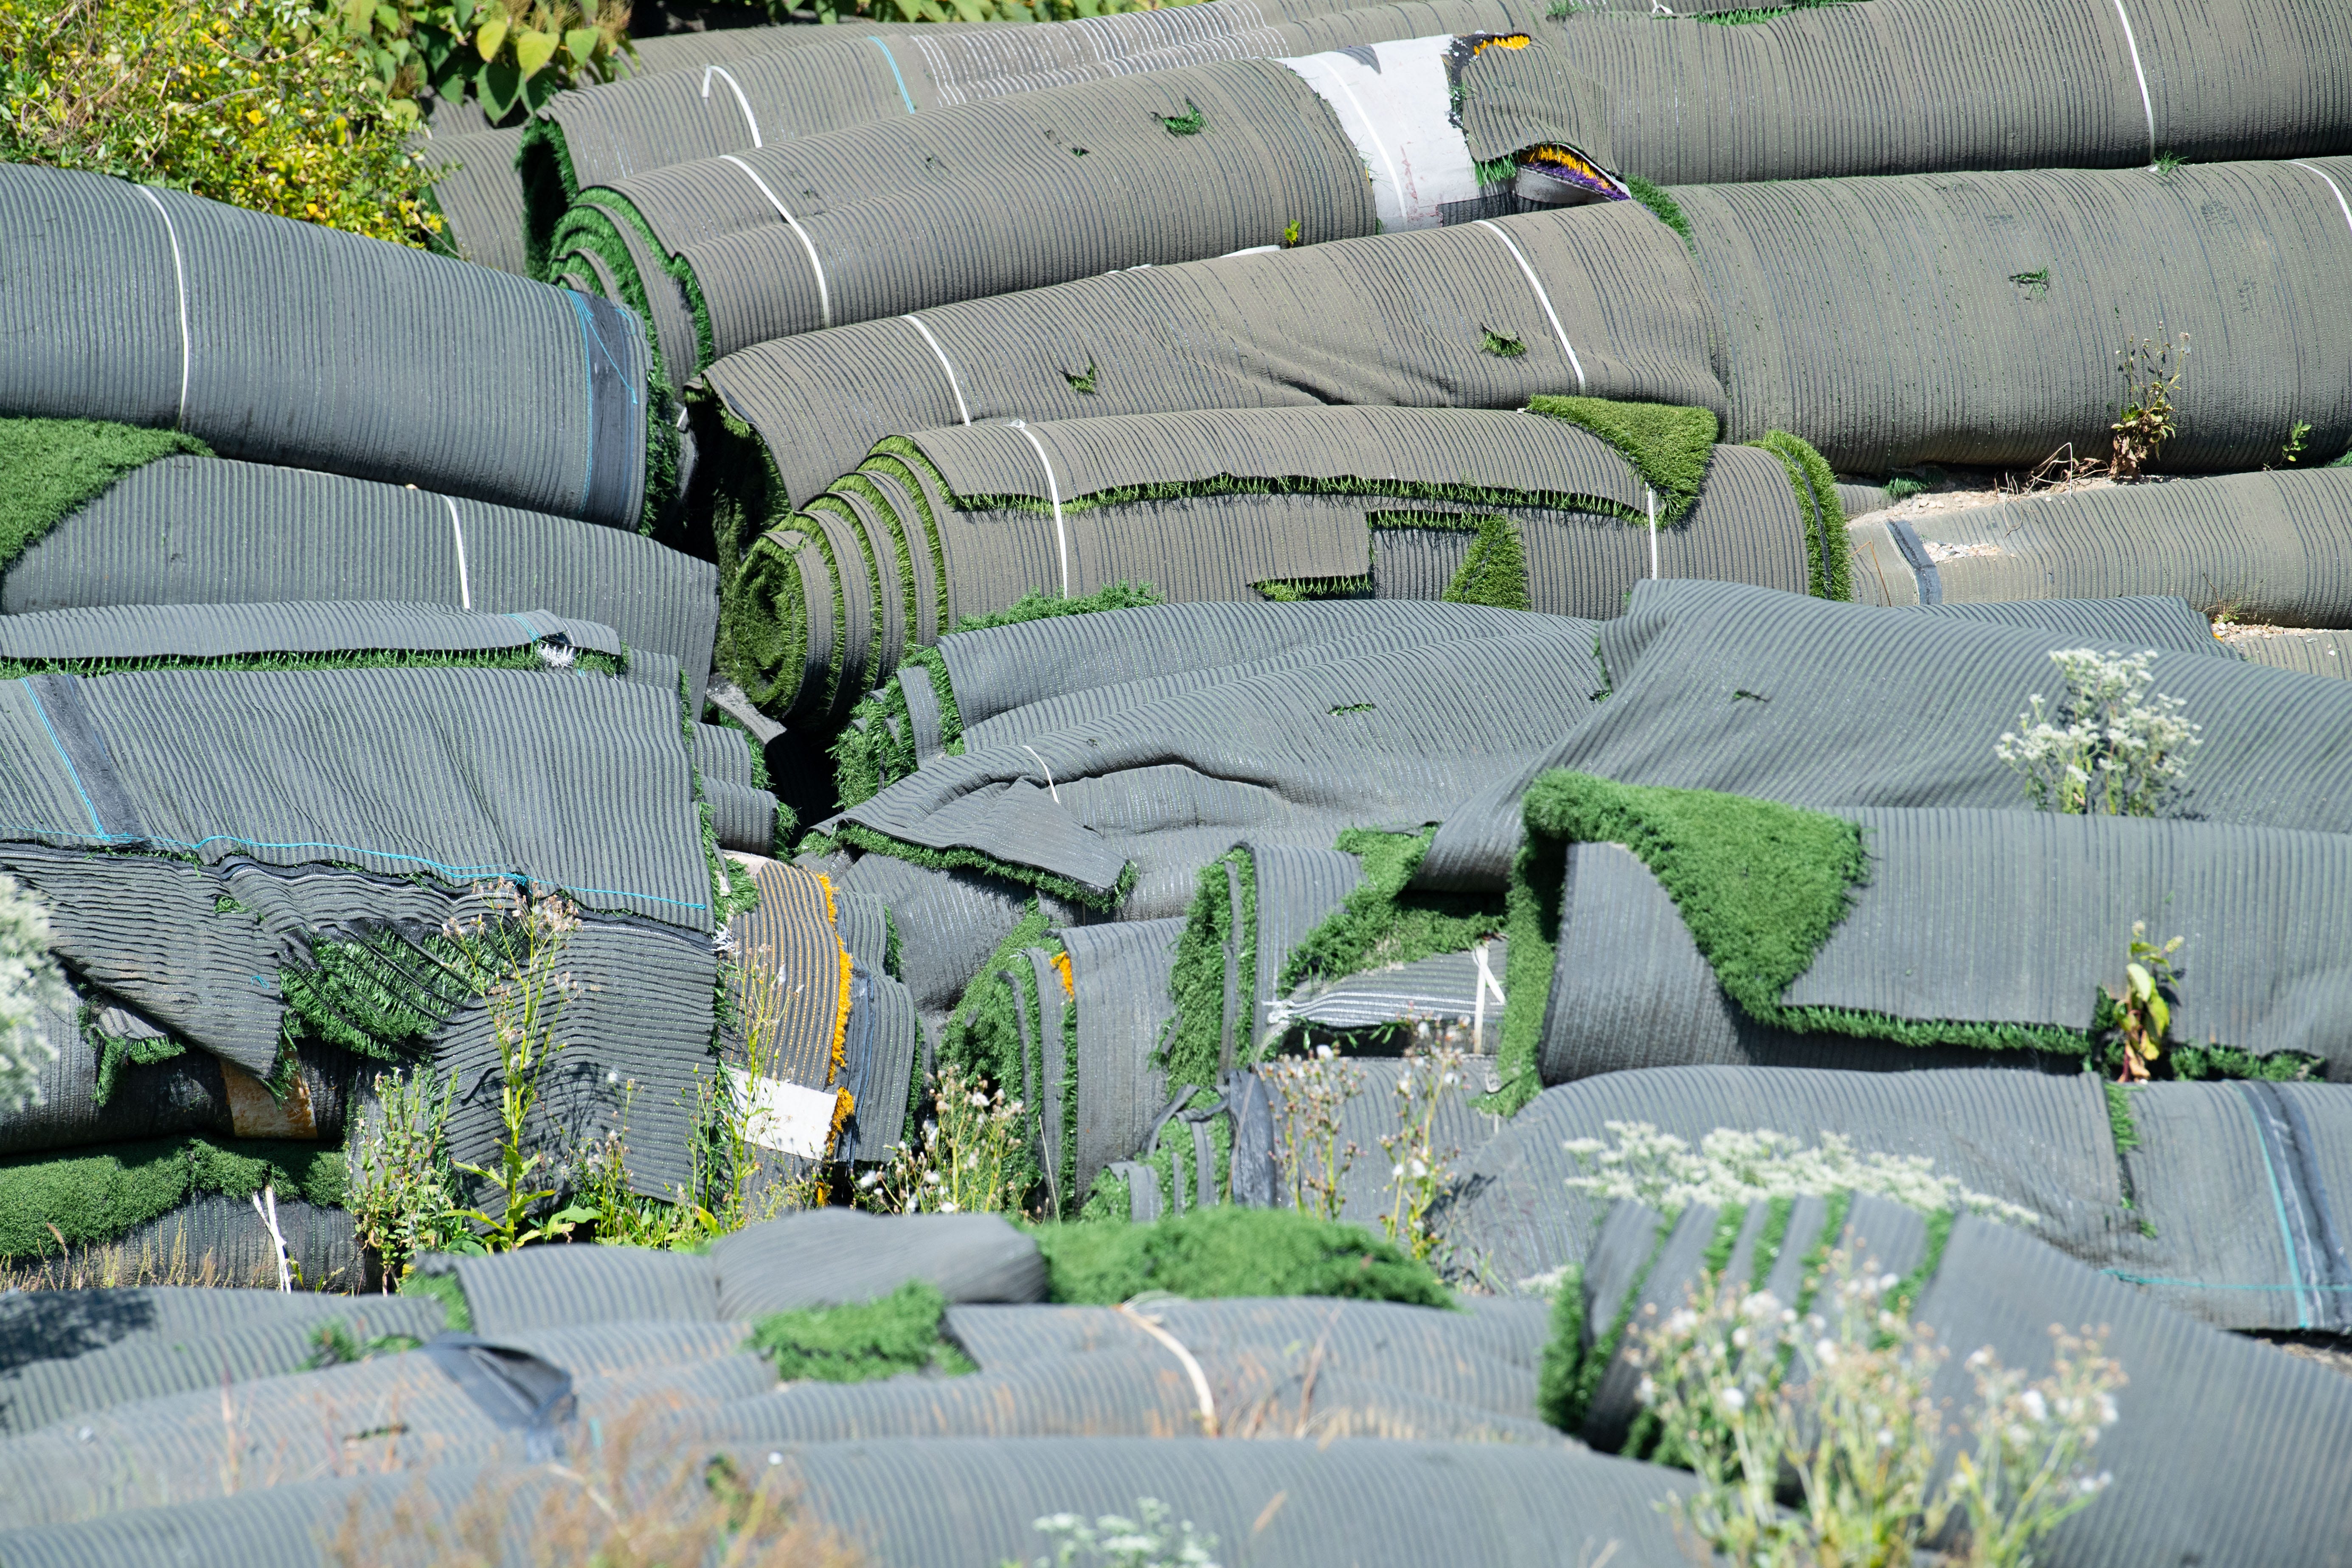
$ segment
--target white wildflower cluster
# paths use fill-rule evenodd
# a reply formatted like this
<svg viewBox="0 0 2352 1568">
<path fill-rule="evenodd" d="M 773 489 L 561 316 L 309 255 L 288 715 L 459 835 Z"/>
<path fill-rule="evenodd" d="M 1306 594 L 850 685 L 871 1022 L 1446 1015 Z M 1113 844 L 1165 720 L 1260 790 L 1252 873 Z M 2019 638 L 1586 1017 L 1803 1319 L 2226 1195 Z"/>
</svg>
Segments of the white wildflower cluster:
<svg viewBox="0 0 2352 1568">
<path fill-rule="evenodd" d="M 1644 1122 L 1611 1121 L 1603 1124 L 1612 1140 L 1576 1139 L 1562 1144 L 1587 1173 L 1568 1179 L 1568 1187 L 1606 1199 L 1632 1198 L 1670 1215 L 1694 1205 L 1722 1207 L 1780 1197 L 1850 1192 L 1888 1198 L 1922 1212 L 1962 1210 L 2022 1226 L 2040 1221 L 2033 1211 L 1969 1189 L 1954 1178 L 1936 1174 L 1931 1157 L 1855 1151 L 1843 1136 L 1827 1131 L 1812 1148 L 1786 1132 L 1717 1128 L 1705 1136 L 1695 1152 L 1687 1142 Z"/>
<path fill-rule="evenodd" d="M 2040 693 L 2032 695 L 2030 710 L 2017 719 L 2018 729 L 2002 734 L 1995 748 L 1998 758 L 2022 775 L 2038 809 L 2078 815 L 2153 816 L 2179 779 L 2200 740 L 2200 726 L 2183 718 L 2183 701 L 2152 691 L 2154 649 L 2128 658 L 2111 658 L 2087 648 L 2051 652 L 2069 689 L 2053 712 Z"/>
<path fill-rule="evenodd" d="M 40 1074 L 58 1054 L 36 1020 L 42 1006 L 64 1007 L 69 996 L 50 949 L 50 930 L 45 910 L 36 898 L 10 878 L 0 874 L 0 1108 L 16 1109 L 41 1103 Z"/>
<path fill-rule="evenodd" d="M 886 1213 L 1021 1212 L 1025 1182 L 1026 1105 L 975 1075 L 968 1079 L 953 1063 L 943 1063 L 933 1081 L 933 1115 L 926 1119 L 916 1139 L 898 1147 L 888 1166 L 869 1171 L 857 1182 L 857 1205 Z"/>
<path fill-rule="evenodd" d="M 1156 1498 L 1139 1499 L 1134 1518 L 1106 1514 L 1091 1521 L 1066 1511 L 1035 1520 L 1034 1530 L 1060 1542 L 1053 1559 L 1037 1558 L 1034 1568 L 1075 1568 L 1082 1563 L 1092 1568 L 1220 1568 L 1213 1555 L 1218 1544 L 1213 1534 L 1197 1533 L 1190 1520 L 1171 1526 L 1171 1510 Z"/>
<path fill-rule="evenodd" d="M 1964 1439 L 1947 1468 L 1937 1462 L 1948 1430 L 1932 1389 L 1945 1354 L 1927 1328 L 1908 1321 L 1896 1297 L 1899 1278 L 1842 1250 L 1832 1253 L 1809 1311 L 1727 1278 L 1678 1310 L 1635 1331 L 1628 1356 L 1643 1375 L 1637 1391 L 1700 1484 L 1668 1506 L 1692 1538 L 1736 1563 L 1909 1563 L 1931 1539 L 1957 1542 L 1938 1560 L 1955 1568 L 2028 1568 L 2042 1537 L 2097 1497 L 2111 1478 L 2090 1466 L 2090 1451 L 2118 1415 L 2113 1394 L 2125 1378 L 2094 1340 L 2053 1331 L 2054 1373 L 2036 1383 L 2003 1365 L 1989 1346 L 1968 1358 L 1979 1397 L 1948 1436 Z M 1801 1501 L 1782 1507 L 1780 1484 L 1793 1475 Z M 1866 1542 L 1867 1558 L 1846 1553 Z"/>
</svg>

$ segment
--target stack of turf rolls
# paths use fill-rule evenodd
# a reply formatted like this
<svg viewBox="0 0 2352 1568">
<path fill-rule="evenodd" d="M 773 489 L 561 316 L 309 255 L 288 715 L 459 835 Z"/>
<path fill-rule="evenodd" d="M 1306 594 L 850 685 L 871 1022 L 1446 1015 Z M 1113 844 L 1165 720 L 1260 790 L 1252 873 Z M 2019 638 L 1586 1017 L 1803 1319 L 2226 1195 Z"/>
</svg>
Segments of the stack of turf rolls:
<svg viewBox="0 0 2352 1568">
<path fill-rule="evenodd" d="M 753 891 L 720 855 L 698 758 L 749 757 L 740 733 L 686 722 L 676 661 L 628 650 L 612 629 L 541 612 L 493 614 L 394 603 L 97 607 L 0 617 L 0 691 L 12 757 L 0 869 L 43 899 L 74 1003 L 42 1027 L 55 1051 L 42 1100 L 8 1117 L 5 1257 L 105 1244 L 237 1270 L 275 1253 L 247 1200 L 268 1186 L 306 1285 L 357 1279 L 346 1152 L 379 1072 L 406 1066 L 447 1087 L 449 1157 L 490 1162 L 499 1141 L 497 1031 L 479 973 L 521 951 L 513 889 L 570 900 L 583 917 L 560 953 L 576 985 L 563 1009 L 564 1054 L 524 1135 L 535 1149 L 567 1151 L 595 1127 L 625 1137 L 630 1184 L 663 1194 L 690 1179 L 694 1084 L 719 1045 L 718 933 Z M 630 1105 L 614 1089 L 625 1078 L 646 1090 Z"/>
<path fill-rule="evenodd" d="M 650 525 L 676 502 L 678 443 L 641 321 L 606 301 L 376 240 L 87 173 L 13 164 L 0 167 L 0 226 L 15 237 L 0 293 L 0 414 L 110 421 L 189 436 L 222 457 L 324 471 L 627 529 Z"/>
<path fill-rule="evenodd" d="M 612 627 L 631 653 L 673 660 L 692 710 L 701 713 L 717 626 L 717 577 L 710 564 L 620 529 L 402 485 L 221 458 L 189 435 L 86 420 L 0 417 L 0 460 L 12 482 L 0 505 L 0 611 L 8 614 L 116 605 L 215 605 L 331 601 L 393 602 L 491 614 L 545 609 Z"/>
<path fill-rule="evenodd" d="M 1776 431 L 1754 447 L 1717 447 L 1709 410 L 1538 396 L 1526 412 L 1379 408 L 1278 409 L 950 427 L 883 441 L 858 470 L 755 537 L 744 527 L 722 626 L 719 668 L 767 711 L 840 722 L 862 694 L 947 628 L 995 617 L 1037 596 L 1067 606 L 1121 603 L 1131 584 L 1179 603 L 1350 595 L 1480 604 L 1560 616 L 1604 616 L 1643 577 L 1698 575 L 1843 598 L 1848 594 L 1844 519 L 1828 467 L 1801 439 Z"/>
<path fill-rule="evenodd" d="M 1735 444 L 1794 430 L 1842 472 L 1874 472 L 1916 461 L 2040 463 L 2057 441 L 2095 450 L 2109 439 L 2118 334 L 2156 334 L 2152 300 L 2164 283 L 2164 332 L 2188 332 L 2200 356 L 2165 462 L 2182 470 L 2225 468 L 2270 458 L 2297 424 L 2316 455 L 2352 447 L 2352 337 L 2330 302 L 2352 287 L 2352 233 L 2334 192 L 2352 168 L 2315 161 L 2143 171 L 1971 174 L 1680 189 L 1675 195 L 1696 247 L 1629 202 L 1099 278 L 759 345 L 710 367 L 699 442 L 722 574 L 733 575 L 744 539 L 822 493 L 886 437 L 942 427 L 1219 408 L 1239 411 L 1334 403 L 1514 409 L 1556 394 L 1711 408 Z M 2239 278 L 2240 235 L 2260 234 L 2273 263 L 2257 279 Z M 2186 264 L 2174 241 L 2187 233 L 2214 241 Z M 1331 297 L 1360 302 L 1341 321 L 1310 304 Z M 1952 374 L 1918 376 L 1919 355 L 1934 354 Z M 2259 309 L 2222 305 L 2251 288 Z"/>
</svg>

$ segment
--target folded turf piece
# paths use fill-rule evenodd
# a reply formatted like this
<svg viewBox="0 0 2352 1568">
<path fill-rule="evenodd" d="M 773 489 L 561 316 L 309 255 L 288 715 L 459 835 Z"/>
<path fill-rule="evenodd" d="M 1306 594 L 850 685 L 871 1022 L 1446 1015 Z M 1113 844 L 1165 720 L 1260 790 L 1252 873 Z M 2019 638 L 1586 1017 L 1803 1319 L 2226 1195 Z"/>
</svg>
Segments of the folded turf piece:
<svg viewBox="0 0 2352 1568">
<path fill-rule="evenodd" d="M 1430 889 L 1501 889 L 1524 836 L 1519 803 L 1535 774 L 1555 766 L 1628 782 L 1721 791 L 1822 809 L 1850 805 L 1944 806 L 2032 811 L 2024 781 L 1994 753 L 2037 691 L 2054 700 L 2063 687 L 2050 651 L 2087 646 L 2126 655 L 2155 648 L 2156 689 L 2184 700 L 2186 718 L 2205 729 L 2173 811 L 2214 821 L 2322 832 L 2344 831 L 2347 822 L 2324 781 L 2346 765 L 2334 746 L 2341 684 L 2229 659 L 2196 615 L 2176 601 L 2047 601 L 1903 610 L 1838 605 L 1729 584 L 1684 581 L 1637 584 L 1624 618 L 1601 624 L 1597 639 L 1612 695 L 1540 763 L 1498 780 L 1446 818 L 1416 879 Z M 1529 957 L 1514 944 L 1514 967 Z"/>
<path fill-rule="evenodd" d="M 1538 398 L 1563 416 L 1475 410 L 1277 409 L 946 429 L 885 442 L 858 471 L 765 532 L 744 512 L 722 512 L 720 555 L 742 560 L 723 614 L 721 668 L 770 712 L 836 717 L 942 628 L 1027 605 L 1117 608 L 1135 584 L 1175 603 L 1346 595 L 1444 600 L 1592 617 L 1614 614 L 1627 587 L 1649 575 L 1718 577 L 1842 597 L 1848 591 L 1844 530 L 1821 460 L 1799 439 L 1778 433 L 1760 447 L 1713 447 L 1706 410 Z M 1597 416 L 1653 412 L 1679 417 L 1664 439 Z"/>
<path fill-rule="evenodd" d="M 1995 506 L 1930 513 L 1888 512 L 1852 526 L 1855 596 L 1863 604 L 1953 604 L 2037 598 L 2097 598 L 2134 595 L 2174 595 L 2209 612 L 2262 624 L 2321 627 L 2352 626 L 2352 576 L 2344 542 L 2352 524 L 2352 469 L 2315 468 L 2107 487 L 2019 498 Z"/>
<path fill-rule="evenodd" d="M 0 172 L 0 223 L 18 237 L 0 300 L 0 413 L 101 419 L 185 432 L 224 456 L 322 469 L 628 529 L 656 521 L 675 498 L 677 451 L 641 321 L 609 303 L 392 244 L 80 172 L 12 164 Z"/>
<path fill-rule="evenodd" d="M 2113 1477 L 2095 1504 L 2068 1519 L 2036 1547 L 2036 1560 L 2061 1568 L 2105 1568 L 2187 1551 L 2215 1562 L 2292 1562 L 2321 1559 L 2341 1535 L 2342 1434 L 2352 1430 L 2352 1387 L 2326 1367 L 2221 1333 L 2070 1258 L 2022 1231 L 1969 1215 L 1925 1216 L 1882 1198 L 1838 1196 L 1721 1210 L 1694 1205 L 1671 1220 L 1630 1201 L 1612 1209 L 1577 1289 L 1563 1293 L 1562 1332 L 1547 1374 L 1552 1419 L 1601 1449 L 1618 1449 L 1636 1427 L 1638 1373 L 1624 1357 L 1628 1327 L 1648 1307 L 1669 1313 L 1717 1276 L 1748 1282 L 1801 1309 L 1811 1300 L 1830 1247 L 1843 1246 L 1857 1264 L 1897 1276 L 1899 1299 L 1949 1354 L 1936 1375 L 1931 1398 L 1964 1407 L 1973 1396 L 1969 1354 L 1988 1346 L 2003 1364 L 2040 1377 L 2050 1368 L 2052 1325 L 2095 1336 L 2129 1381 L 2113 1395 L 2119 1414 L 2095 1450 L 2099 1471 Z M 2255 1428 L 2280 1435 L 2303 1458 L 2291 1477 L 2270 1449 L 2242 1436 Z M 1811 1353 L 1800 1344 L 1791 1378 L 1805 1376 Z"/>
<path fill-rule="evenodd" d="M 716 630 L 715 575 L 709 564 L 615 528 L 336 475 L 209 458 L 184 437 L 91 421 L 0 418 L 0 452 L 19 489 L 0 504 L 0 612 L 11 614 L 119 605 L 227 605 L 271 602 L 401 602 L 502 615 L 540 609 L 614 627 L 628 648 L 676 659 L 688 681 L 688 702 L 699 714 Z"/>
<path fill-rule="evenodd" d="M 832 830 L 844 845 L 929 866 L 985 871 L 1129 920 L 1178 914 L 1192 901 L 1199 870 L 1239 838 L 1321 849 L 1347 826 L 1373 826 L 1412 831 L 1447 816 L 1487 778 L 1516 770 L 1514 758 L 1542 753 L 1585 719 L 1601 687 L 1591 656 L 1591 622 L 1536 616 L 1521 634 L 1293 668 L 1167 698 L 1013 745 L 940 759 L 838 818 Z"/>
<path fill-rule="evenodd" d="M 841 800 L 855 805 L 937 755 L 1012 742 L 1233 678 L 1274 673 L 1287 666 L 1365 657 L 1427 643 L 1508 635 L 1540 624 L 1521 612 L 1481 605 L 1338 599 L 1265 604 L 1226 603 L 1135 605 L 1087 614 L 1039 618 L 950 634 L 934 646 L 910 649 L 906 668 L 858 706 L 835 748 Z"/>
<path fill-rule="evenodd" d="M 1819 1129 L 1836 1133 L 1856 1154 L 1932 1160 L 1931 1174 L 2036 1215 L 2022 1226 L 2065 1254 L 2207 1322 L 2236 1330 L 2328 1330 L 2346 1319 L 2343 1241 L 2332 1220 L 2352 1179 L 2340 1130 L 2352 1113 L 2352 1087 L 2302 1083 L 2160 1083 L 2123 1087 L 2085 1075 L 1986 1070 L 1878 1073 L 1768 1068 L 1687 1067 L 1612 1072 L 1545 1090 L 1465 1162 L 1464 1197 L 1443 1215 L 1440 1230 L 1460 1254 L 1486 1258 L 1497 1289 L 1587 1262 L 1609 1200 L 1567 1184 L 1592 1169 L 1561 1147 L 1571 1139 L 1613 1142 L 1611 1123 L 1644 1123 L 1696 1149 L 1716 1130 L 1782 1133 L 1810 1146 Z"/>
<path fill-rule="evenodd" d="M 461 1080 L 449 1124 L 453 1158 L 479 1161 L 498 1140 L 497 1047 L 490 1021 L 454 959 L 444 927 L 500 913 L 480 884 L 510 880 L 572 896 L 588 919 L 568 940 L 563 964 L 580 981 L 563 1018 L 572 1057 L 542 1096 L 534 1140 L 612 1114 L 606 1087 L 625 1076 L 648 1088 L 628 1127 L 636 1179 L 656 1193 L 687 1177 L 690 1109 L 677 1098 L 712 1047 L 718 963 L 711 938 L 722 873 L 701 817 L 674 691 L 545 665 L 533 668 L 137 669 L 95 677 L 41 672 L 0 684 L 0 706 L 11 714 L 7 872 L 47 899 L 58 948 L 79 980 L 160 1032 L 265 1079 L 291 1069 L 288 1053 L 304 1037 L 399 1063 L 422 1052 Z M 333 721 L 351 710 L 373 715 L 362 730 Z M 72 1211 L 22 1208 L 27 1225 Z M 396 776 L 401 789 L 373 789 L 354 781 Z M 112 1238 L 104 1229 L 75 1237 L 76 1246 Z M 175 1194 L 145 1203 L 159 1215 Z M 727 905 L 748 900 L 729 883 Z"/>
</svg>

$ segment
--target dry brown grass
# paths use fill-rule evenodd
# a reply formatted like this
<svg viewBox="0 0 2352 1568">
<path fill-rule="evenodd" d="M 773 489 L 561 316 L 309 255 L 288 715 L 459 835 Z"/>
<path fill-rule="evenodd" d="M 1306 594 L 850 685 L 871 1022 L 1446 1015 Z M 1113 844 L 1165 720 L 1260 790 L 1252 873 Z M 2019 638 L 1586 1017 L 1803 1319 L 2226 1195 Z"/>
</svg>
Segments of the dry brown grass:
<svg viewBox="0 0 2352 1568">
<path fill-rule="evenodd" d="M 434 1497 L 420 1484 L 384 1505 L 355 1497 L 324 1552 L 337 1568 L 501 1568 L 526 1562 L 533 1568 L 866 1568 L 866 1558 L 855 1543 L 803 1510 L 791 1468 L 775 1457 L 751 1475 L 724 1456 L 679 1451 L 650 1405 L 604 1426 L 603 1446 L 593 1456 L 485 1477 L 454 1507 Z"/>
<path fill-rule="evenodd" d="M 152 1238 L 134 1245 L 110 1244 L 88 1246 L 77 1250 L 62 1242 L 59 1256 L 38 1258 L 0 1259 L 0 1290 L 68 1290 L 161 1286 L 234 1289 L 276 1289 L 278 1282 L 275 1262 L 261 1258 L 243 1268 L 226 1264 L 210 1249 L 193 1255 L 184 1226 L 165 1246 Z M 357 1289 L 357 1280 L 329 1280 L 318 1288 L 347 1294 Z"/>
</svg>

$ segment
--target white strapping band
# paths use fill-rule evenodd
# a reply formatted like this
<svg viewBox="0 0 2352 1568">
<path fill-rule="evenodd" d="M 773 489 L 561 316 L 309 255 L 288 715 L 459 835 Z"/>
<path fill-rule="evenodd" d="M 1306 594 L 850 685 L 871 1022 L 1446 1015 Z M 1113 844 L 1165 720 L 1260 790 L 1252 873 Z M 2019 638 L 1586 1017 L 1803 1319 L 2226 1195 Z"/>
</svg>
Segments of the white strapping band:
<svg viewBox="0 0 2352 1568">
<path fill-rule="evenodd" d="M 1123 1303 L 1117 1309 L 1176 1356 L 1183 1365 L 1192 1387 L 1204 1436 L 1213 1437 L 1219 1436 L 1219 1426 L 1213 1396 L 1202 1368 L 1192 1352 L 1155 1321 L 1130 1304 Z"/>
<path fill-rule="evenodd" d="M 1654 489 L 1645 486 L 1645 496 L 1647 508 L 1651 569 L 1650 575 L 1653 581 L 1660 577 L 1660 569 L 1657 528 L 1657 506 Z"/>
<path fill-rule="evenodd" d="M 1049 768 L 1041 755 L 1033 748 L 1024 743 L 1021 748 L 1028 752 L 1039 764 L 1046 778 L 1051 796 L 1058 805 L 1058 792 Z"/>
<path fill-rule="evenodd" d="M 814 246 L 807 232 L 761 177 L 745 163 L 732 154 L 721 154 L 721 158 L 742 170 L 801 240 L 807 254 L 820 292 L 821 325 L 831 327 L 829 290 Z"/>
<path fill-rule="evenodd" d="M 1474 992 L 1474 1025 L 1473 1053 L 1483 1055 L 1483 1030 L 1487 995 L 1490 990 L 1497 1005 L 1507 1005 L 1505 994 L 1494 976 L 1490 965 L 1489 943 L 1482 942 L 1474 948 L 1477 974 L 1477 983 Z"/>
<path fill-rule="evenodd" d="M 2293 160 L 2294 165 L 2313 174 L 2326 184 L 2335 196 L 2340 211 L 2345 217 L 2348 227 L 2352 227 L 2352 203 L 2348 203 L 2345 193 L 2326 173 L 2309 163 Z"/>
<path fill-rule="evenodd" d="M 763 146 L 756 119 L 740 85 L 730 72 L 719 66 L 707 64 L 701 84 L 701 97 L 707 101 L 710 96 L 710 85 L 713 75 L 723 78 L 732 91 L 749 128 L 753 148 L 758 149 Z"/>
<path fill-rule="evenodd" d="M 1587 387 L 1585 374 L 1543 286 L 1520 249 L 1504 230 L 1490 220 L 1475 220 L 1477 226 L 1492 231 L 1509 251 L 1539 301 L 1557 339 L 1576 374 L 1579 394 L 1583 395 Z"/>
<path fill-rule="evenodd" d="M 2157 127 L 2154 120 L 2151 99 L 2137 47 L 2136 38 L 2122 0 L 2113 0 L 2131 58 L 2147 121 L 2151 165 L 2157 159 Z"/>
<path fill-rule="evenodd" d="M 1011 427 L 1020 431 L 1036 452 L 1046 476 L 1053 519 L 1055 528 L 1062 597 L 1069 597 L 1069 583 L 1066 529 L 1056 479 L 1043 445 L 1023 421 L 1010 421 Z"/>
<path fill-rule="evenodd" d="M 1390 187 L 1400 211 L 1403 210 L 1404 194 L 1402 183 L 1389 149 L 1388 142 L 1344 80 L 1335 76 L 1326 79 L 1346 97 L 1359 121 L 1364 128 L 1367 142 L 1373 146 L 1386 171 Z"/>
<path fill-rule="evenodd" d="M 183 366 L 173 429 L 180 429 L 184 420 L 192 356 L 184 265 L 175 229 L 166 211 L 152 191 L 143 185 L 134 187 L 150 202 L 164 223 L 171 247 L 174 267 L 178 321 L 183 354 Z"/>
<path fill-rule="evenodd" d="M 454 498 L 444 496 L 445 504 L 448 510 L 455 535 L 461 594 L 461 607 L 467 610 L 471 609 L 469 576 L 465 540 L 460 519 Z"/>
<path fill-rule="evenodd" d="M 916 314 L 908 313 L 901 318 L 914 325 L 940 363 L 954 396 L 961 423 L 969 426 L 972 420 L 953 366 L 934 336 Z"/>
</svg>

